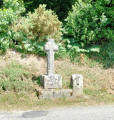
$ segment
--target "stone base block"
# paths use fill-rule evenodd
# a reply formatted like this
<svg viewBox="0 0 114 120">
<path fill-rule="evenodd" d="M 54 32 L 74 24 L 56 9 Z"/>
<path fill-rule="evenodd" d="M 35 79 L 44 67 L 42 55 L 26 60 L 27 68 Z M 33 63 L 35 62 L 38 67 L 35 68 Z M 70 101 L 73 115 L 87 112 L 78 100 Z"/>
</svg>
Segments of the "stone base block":
<svg viewBox="0 0 114 120">
<path fill-rule="evenodd" d="M 74 96 L 79 95 L 83 94 L 83 76 L 80 74 L 73 74 L 71 78 L 71 85 L 73 89 L 73 95 L 76 95 Z"/>
<path fill-rule="evenodd" d="M 62 76 L 55 74 L 51 76 L 45 75 L 41 75 L 40 78 L 41 85 L 46 89 L 51 88 L 62 88 Z"/>
<path fill-rule="evenodd" d="M 39 93 L 39 99 L 43 100 L 44 99 L 55 99 L 64 97 L 67 98 L 72 97 L 72 91 L 73 93 L 72 89 L 62 89 L 58 90 L 52 89 L 50 90 L 40 90 Z"/>
</svg>

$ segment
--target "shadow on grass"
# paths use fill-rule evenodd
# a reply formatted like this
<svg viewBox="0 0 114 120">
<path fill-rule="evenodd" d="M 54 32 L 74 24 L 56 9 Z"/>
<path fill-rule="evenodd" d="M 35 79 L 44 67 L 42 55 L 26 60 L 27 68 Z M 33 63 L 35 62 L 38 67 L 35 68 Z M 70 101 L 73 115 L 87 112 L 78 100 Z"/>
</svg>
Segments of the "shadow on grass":
<svg viewBox="0 0 114 120">
<path fill-rule="evenodd" d="M 40 76 L 33 76 L 32 79 L 33 82 L 36 82 L 41 88 L 42 84 L 41 86 Z"/>
<path fill-rule="evenodd" d="M 93 60 L 103 65 L 103 68 L 108 69 L 109 68 L 113 68 L 114 66 L 114 42 L 112 41 L 113 42 L 105 43 L 105 44 L 100 46 L 100 52 L 98 53 L 91 53 L 87 54 L 88 57 Z"/>
</svg>

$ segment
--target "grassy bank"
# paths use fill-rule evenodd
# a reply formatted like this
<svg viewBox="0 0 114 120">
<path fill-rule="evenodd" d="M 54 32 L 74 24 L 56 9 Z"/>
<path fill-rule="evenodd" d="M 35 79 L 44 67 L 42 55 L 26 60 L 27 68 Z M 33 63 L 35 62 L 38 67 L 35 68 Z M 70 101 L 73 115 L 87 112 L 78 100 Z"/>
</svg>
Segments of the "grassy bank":
<svg viewBox="0 0 114 120">
<path fill-rule="evenodd" d="M 104 104 L 114 104 L 114 69 L 110 68 L 111 69 L 104 69 L 102 65 L 100 63 L 90 59 L 86 57 L 84 57 L 83 64 L 81 64 L 71 63 L 69 59 L 63 59 L 55 60 L 55 66 L 56 70 L 54 71 L 58 74 L 61 74 L 63 78 L 63 88 L 68 89 L 66 88 L 70 88 L 70 79 L 72 74 L 82 74 L 84 78 L 84 94 L 85 95 L 74 98 L 70 98 L 70 99 L 63 98 L 55 100 L 42 100 L 44 101 L 39 100 L 36 93 L 36 89 L 40 88 L 39 83 L 39 75 L 47 73 L 46 72 L 46 60 L 47 59 L 32 55 L 28 55 L 24 58 L 21 58 L 21 56 L 19 53 L 9 50 L 6 55 L 0 56 L 0 106 L 0 110 L 12 110 L 16 109 L 20 110 L 35 109 L 43 109 L 52 107 L 67 106 L 89 105 Z"/>
</svg>

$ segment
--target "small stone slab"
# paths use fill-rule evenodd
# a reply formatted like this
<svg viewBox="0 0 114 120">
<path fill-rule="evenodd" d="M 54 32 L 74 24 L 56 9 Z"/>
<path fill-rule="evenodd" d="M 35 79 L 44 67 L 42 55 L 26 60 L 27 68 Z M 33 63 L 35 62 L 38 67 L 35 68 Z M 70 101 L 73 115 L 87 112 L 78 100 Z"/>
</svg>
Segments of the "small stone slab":
<svg viewBox="0 0 114 120">
<path fill-rule="evenodd" d="M 72 91 L 73 93 L 72 89 L 63 89 L 57 90 L 53 89 L 49 90 L 44 89 L 46 90 L 40 90 L 39 93 L 39 99 L 43 100 L 46 99 L 55 99 L 65 97 L 67 98 L 72 97 Z"/>
<path fill-rule="evenodd" d="M 78 95 L 83 94 L 83 76 L 80 74 L 73 74 L 71 78 L 71 85 L 73 89 L 73 95 Z"/>
<path fill-rule="evenodd" d="M 62 76 L 58 75 L 59 74 L 55 74 L 51 76 L 45 75 L 41 75 L 40 78 L 40 82 L 42 86 L 46 89 L 51 88 L 62 88 Z"/>
</svg>

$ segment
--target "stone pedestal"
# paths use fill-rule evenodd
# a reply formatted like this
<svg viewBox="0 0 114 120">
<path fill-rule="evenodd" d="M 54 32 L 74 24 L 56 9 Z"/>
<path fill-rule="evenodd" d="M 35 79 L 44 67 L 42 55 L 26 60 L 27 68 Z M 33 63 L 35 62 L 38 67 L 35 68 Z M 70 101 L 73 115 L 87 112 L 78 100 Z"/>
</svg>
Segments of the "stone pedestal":
<svg viewBox="0 0 114 120">
<path fill-rule="evenodd" d="M 48 99 L 54 99 L 63 98 L 67 98 L 72 97 L 72 89 L 58 89 L 60 90 L 54 89 L 49 89 L 51 90 L 47 89 L 43 89 L 45 90 L 40 90 L 38 91 L 39 97 L 39 99 L 43 100 Z"/>
<path fill-rule="evenodd" d="M 73 95 L 79 95 L 83 94 L 83 76 L 80 74 L 73 74 L 71 78 L 71 85 L 73 89 Z"/>
<path fill-rule="evenodd" d="M 47 75 L 41 75 L 40 78 L 40 82 L 42 86 L 46 89 L 53 88 L 62 88 L 62 76 L 55 74 L 51 76 Z"/>
</svg>

